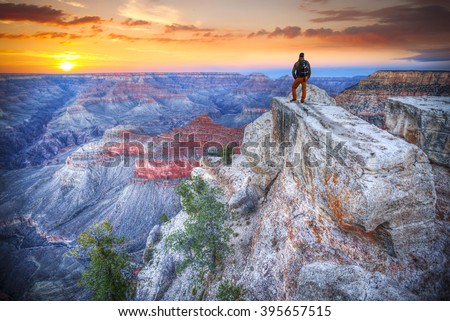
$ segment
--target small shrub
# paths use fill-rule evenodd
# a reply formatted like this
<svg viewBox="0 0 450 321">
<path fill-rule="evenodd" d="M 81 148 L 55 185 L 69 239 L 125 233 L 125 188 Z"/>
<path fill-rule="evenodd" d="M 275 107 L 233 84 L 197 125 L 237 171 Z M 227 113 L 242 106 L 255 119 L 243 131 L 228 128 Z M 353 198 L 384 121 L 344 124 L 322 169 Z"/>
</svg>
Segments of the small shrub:
<svg viewBox="0 0 450 321">
<path fill-rule="evenodd" d="M 238 285 L 233 285 L 229 280 L 225 280 L 219 284 L 218 291 L 216 296 L 217 300 L 222 301 L 242 301 L 245 293 L 245 289 L 242 286 Z"/>
<path fill-rule="evenodd" d="M 152 262 L 153 260 L 154 246 L 155 245 L 151 244 L 149 246 L 145 248 L 143 255 L 143 260 L 145 264 L 148 264 Z"/>
<path fill-rule="evenodd" d="M 163 224 L 169 221 L 169 219 L 166 213 L 163 213 L 160 218 L 161 223 Z"/>
</svg>

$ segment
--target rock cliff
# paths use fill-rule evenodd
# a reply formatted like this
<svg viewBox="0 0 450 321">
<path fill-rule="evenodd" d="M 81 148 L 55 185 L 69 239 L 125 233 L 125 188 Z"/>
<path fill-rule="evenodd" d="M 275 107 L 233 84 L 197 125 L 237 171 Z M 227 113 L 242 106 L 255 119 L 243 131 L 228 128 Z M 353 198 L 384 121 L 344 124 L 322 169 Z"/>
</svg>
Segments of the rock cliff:
<svg viewBox="0 0 450 321">
<path fill-rule="evenodd" d="M 353 114 L 358 116 L 382 128 L 384 127 L 384 112 L 386 104 L 388 98 L 394 96 L 446 96 L 450 95 L 450 72 L 446 71 L 378 71 L 371 75 L 366 79 L 362 80 L 356 85 L 345 90 L 335 97 L 338 105 L 342 106 Z"/>
<path fill-rule="evenodd" d="M 224 199 L 238 215 L 237 220 L 230 223 L 235 233 L 231 243 L 233 250 L 216 276 L 207 276 L 200 288 L 192 271 L 174 272 L 181 257 L 167 253 L 164 247 L 165 237 L 181 226 L 187 215 L 181 212 L 161 228 L 162 237 L 152 244 L 153 258 L 139 276 L 138 300 L 190 300 L 201 299 L 214 300 L 220 279 L 228 279 L 245 287 L 247 300 L 394 300 L 449 299 L 450 266 L 446 249 L 449 245 L 448 222 L 435 219 L 435 205 L 436 195 L 432 170 L 426 154 L 420 149 L 352 115 L 340 107 L 315 103 L 311 100 L 305 104 L 288 103 L 288 98 L 273 98 L 271 112 L 263 115 L 246 127 L 240 155 L 235 155 L 231 166 L 210 166 L 219 160 L 213 158 L 204 160 L 202 168 L 194 169 L 193 175 L 201 175 L 209 184 L 220 186 L 224 192 Z"/>
<path fill-rule="evenodd" d="M 388 100 L 385 116 L 386 130 L 421 148 L 427 155 L 431 162 L 434 174 L 437 198 L 436 207 L 437 214 L 441 219 L 449 220 L 450 216 L 450 97 L 396 97 Z"/>
</svg>

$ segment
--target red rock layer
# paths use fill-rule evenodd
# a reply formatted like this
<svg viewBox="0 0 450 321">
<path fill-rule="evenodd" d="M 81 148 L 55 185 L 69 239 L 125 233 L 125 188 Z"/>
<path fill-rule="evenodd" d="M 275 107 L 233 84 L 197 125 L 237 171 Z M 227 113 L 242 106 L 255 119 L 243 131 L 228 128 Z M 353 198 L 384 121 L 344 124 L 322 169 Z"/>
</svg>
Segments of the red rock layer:
<svg viewBox="0 0 450 321">
<path fill-rule="evenodd" d="M 117 136 L 124 141 L 115 144 L 108 148 L 107 156 L 127 155 L 137 157 L 135 165 L 135 178 L 144 179 L 169 179 L 182 178 L 190 176 L 193 168 L 200 166 L 198 159 L 207 151 L 208 147 L 214 146 L 220 148 L 224 148 L 232 145 L 234 154 L 239 154 L 244 134 L 244 128 L 227 128 L 215 123 L 206 115 L 200 115 L 185 127 L 175 129 L 170 132 L 161 134 L 157 136 L 150 136 L 135 134 L 128 131 L 120 131 Z"/>
</svg>

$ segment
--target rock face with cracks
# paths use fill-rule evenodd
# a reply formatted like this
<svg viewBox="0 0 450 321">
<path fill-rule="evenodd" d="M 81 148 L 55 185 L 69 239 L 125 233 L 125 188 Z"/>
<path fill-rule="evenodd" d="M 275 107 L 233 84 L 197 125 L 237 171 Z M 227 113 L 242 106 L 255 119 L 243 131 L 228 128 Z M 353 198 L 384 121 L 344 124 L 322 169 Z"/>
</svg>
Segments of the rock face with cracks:
<svg viewBox="0 0 450 321">
<path fill-rule="evenodd" d="M 288 166 L 292 166 L 293 172 L 305 185 L 316 203 L 345 230 L 364 233 L 371 233 L 392 255 L 405 254 L 418 249 L 426 249 L 433 237 L 433 221 L 435 214 L 434 204 L 435 200 L 434 183 L 429 162 L 425 154 L 420 149 L 373 126 L 337 106 L 287 104 L 284 99 L 275 98 L 272 103 L 272 108 L 274 123 L 274 134 L 278 144 L 285 144 L 284 152 Z"/>
<path fill-rule="evenodd" d="M 385 117 L 386 129 L 391 133 L 421 148 L 428 156 L 432 165 L 435 182 L 436 192 L 437 197 L 436 204 L 436 210 L 438 217 L 449 221 L 450 209 L 450 97 L 395 97 L 389 99 L 387 106 Z"/>
<path fill-rule="evenodd" d="M 183 211 L 162 228 L 162 238 L 155 248 L 155 261 L 141 271 L 138 289 L 138 299 L 162 300 L 215 300 L 220 281 L 227 279 L 246 288 L 245 300 L 423 300 L 449 299 L 450 266 L 448 259 L 448 223 L 435 218 L 435 190 L 431 167 L 425 153 L 417 147 L 391 135 L 335 106 L 315 104 L 311 101 L 306 104 L 289 104 L 287 98 L 277 98 L 272 101 L 272 113 L 264 114 L 246 128 L 241 154 L 233 156 L 232 165 L 225 165 L 216 158 L 205 158 L 202 168 L 196 168 L 192 174 L 201 176 L 209 184 L 222 187 L 224 199 L 237 214 L 237 218 L 229 223 L 234 231 L 230 245 L 233 251 L 224 261 L 215 275 L 206 275 L 199 283 L 194 272 L 188 268 L 175 276 L 165 272 L 165 257 L 170 256 L 176 266 L 181 258 L 164 250 L 165 237 L 180 227 L 187 216 Z"/>
</svg>

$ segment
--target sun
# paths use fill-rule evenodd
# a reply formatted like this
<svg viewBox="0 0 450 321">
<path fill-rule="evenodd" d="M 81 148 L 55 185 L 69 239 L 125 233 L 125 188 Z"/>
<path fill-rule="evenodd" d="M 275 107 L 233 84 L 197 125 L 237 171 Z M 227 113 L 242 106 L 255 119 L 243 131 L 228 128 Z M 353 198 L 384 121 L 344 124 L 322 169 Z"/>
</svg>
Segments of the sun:
<svg viewBox="0 0 450 321">
<path fill-rule="evenodd" d="M 74 67 L 74 64 L 68 61 L 64 61 L 66 62 L 62 62 L 59 66 L 59 68 L 66 72 L 67 72 L 71 71 Z"/>
</svg>

